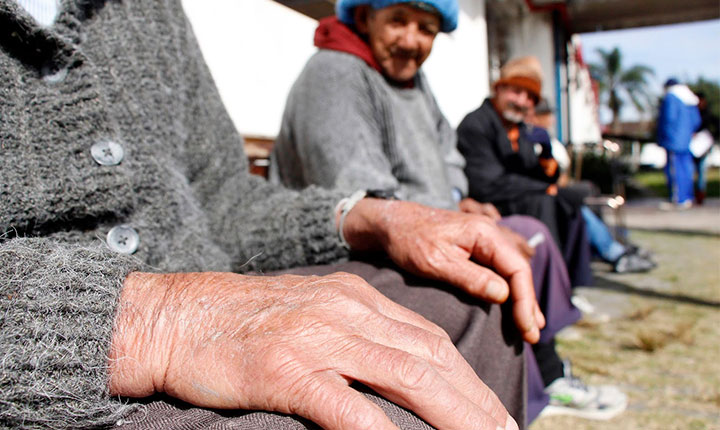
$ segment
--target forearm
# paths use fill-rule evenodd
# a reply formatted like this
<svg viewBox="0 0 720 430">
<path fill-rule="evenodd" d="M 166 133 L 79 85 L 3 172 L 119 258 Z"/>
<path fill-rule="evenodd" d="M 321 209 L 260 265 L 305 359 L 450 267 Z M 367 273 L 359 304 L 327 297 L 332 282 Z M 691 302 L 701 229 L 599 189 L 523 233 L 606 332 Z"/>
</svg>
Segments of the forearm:
<svg viewBox="0 0 720 430">
<path fill-rule="evenodd" d="M 160 274 L 134 271 L 125 280 L 120 297 L 108 362 L 109 374 L 109 390 L 111 395 L 138 398 L 146 397 L 156 393 L 164 393 L 199 406 L 222 408 L 237 408 L 241 406 L 238 402 L 229 402 L 227 397 L 217 395 L 219 387 L 232 390 L 232 382 L 226 379 L 210 379 L 202 372 L 193 373 L 191 369 L 200 367 L 208 361 L 200 356 L 205 353 L 213 356 L 233 349 L 234 333 L 250 328 L 258 309 L 271 305 L 272 300 L 263 297 L 271 292 L 264 289 L 273 283 L 272 278 L 255 277 L 223 272 L 169 273 Z M 238 350 L 247 359 L 251 354 L 246 351 Z"/>
<path fill-rule="evenodd" d="M 384 230 L 389 217 L 393 217 L 391 211 L 397 202 L 390 200 L 384 200 L 372 198 L 362 198 L 348 213 L 345 220 L 340 226 L 341 211 L 342 207 L 336 213 L 336 224 L 337 228 L 342 228 L 342 233 L 350 248 L 355 251 L 369 252 L 382 251 L 387 243 L 388 237 Z"/>
<path fill-rule="evenodd" d="M 168 318 L 163 305 L 171 291 L 170 285 L 173 281 L 172 275 L 167 275 L 133 272 L 124 281 L 114 326 L 108 362 L 108 383 L 110 394 L 129 397 L 145 397 L 157 392 L 162 392 L 164 385 L 162 374 L 161 363 L 167 363 L 170 348 L 156 348 L 157 344 L 167 343 L 166 339 L 153 338 L 157 327 L 162 327 L 172 323 Z"/>
</svg>

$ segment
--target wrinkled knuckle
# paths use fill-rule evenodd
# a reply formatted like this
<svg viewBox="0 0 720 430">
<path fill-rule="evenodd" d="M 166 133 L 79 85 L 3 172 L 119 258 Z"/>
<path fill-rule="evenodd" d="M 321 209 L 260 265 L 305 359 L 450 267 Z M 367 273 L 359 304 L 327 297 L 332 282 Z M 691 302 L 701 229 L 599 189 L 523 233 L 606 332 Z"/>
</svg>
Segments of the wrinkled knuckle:
<svg viewBox="0 0 720 430">
<path fill-rule="evenodd" d="M 318 304 L 323 305 L 328 305 L 332 304 L 343 303 L 349 300 L 347 289 L 342 284 L 335 282 L 330 282 L 317 285 L 316 289 L 312 292 L 314 301 Z"/>
<path fill-rule="evenodd" d="M 377 300 L 379 297 L 383 297 L 378 291 L 360 276 L 352 274 L 344 274 L 345 276 L 338 281 L 338 288 L 342 289 L 349 297 L 356 301 L 363 301 L 367 299 Z"/>
<path fill-rule="evenodd" d="M 280 284 L 286 286 L 291 286 L 297 288 L 308 287 L 319 279 L 319 277 L 314 275 L 303 276 L 299 275 L 291 274 L 284 274 L 277 277 Z"/>
<path fill-rule="evenodd" d="M 259 362 L 261 370 L 259 374 L 270 377 L 274 380 L 288 382 L 295 381 L 303 372 L 303 368 L 302 361 L 298 355 L 293 349 L 274 345 L 266 347 Z"/>
<path fill-rule="evenodd" d="M 423 263 L 427 271 L 431 271 L 436 272 L 446 265 L 447 261 L 446 255 L 440 250 L 436 248 L 434 248 L 426 254 L 426 257 Z"/>
<path fill-rule="evenodd" d="M 400 381 L 400 385 L 406 389 L 413 391 L 418 391 L 430 386 L 435 371 L 430 364 L 426 361 L 417 357 L 407 354 L 396 364 L 396 368 Z"/>
<path fill-rule="evenodd" d="M 415 270 L 419 271 L 421 273 L 430 273 L 435 270 L 435 265 L 431 257 L 427 255 L 413 262 L 413 266 Z"/>
<path fill-rule="evenodd" d="M 334 288 L 340 291 L 343 291 L 347 293 L 352 292 L 362 292 L 372 288 L 370 286 L 365 280 L 359 276 L 354 274 L 342 272 L 336 272 L 326 277 L 327 280 L 330 280 Z"/>
<path fill-rule="evenodd" d="M 312 279 L 315 277 L 311 275 L 309 276 L 302 276 L 294 274 L 282 274 L 277 276 L 277 279 L 284 281 L 295 281 L 303 279 Z"/>
<path fill-rule="evenodd" d="M 345 296 L 343 293 L 335 284 L 331 284 L 321 286 L 313 293 L 316 299 L 323 303 L 332 302 Z"/>
<path fill-rule="evenodd" d="M 452 372 L 456 367 L 458 353 L 453 343 L 448 339 L 437 337 L 432 346 L 432 354 L 433 362 L 438 369 L 447 372 Z"/>
<path fill-rule="evenodd" d="M 522 258 L 519 262 L 520 267 L 519 270 L 523 271 L 532 272 L 532 269 L 530 264 L 527 260 L 523 259 Z"/>
<path fill-rule="evenodd" d="M 340 281 L 351 283 L 364 283 L 364 280 L 358 275 L 346 272 L 336 272 L 327 276 L 330 278 L 336 279 Z"/>
</svg>

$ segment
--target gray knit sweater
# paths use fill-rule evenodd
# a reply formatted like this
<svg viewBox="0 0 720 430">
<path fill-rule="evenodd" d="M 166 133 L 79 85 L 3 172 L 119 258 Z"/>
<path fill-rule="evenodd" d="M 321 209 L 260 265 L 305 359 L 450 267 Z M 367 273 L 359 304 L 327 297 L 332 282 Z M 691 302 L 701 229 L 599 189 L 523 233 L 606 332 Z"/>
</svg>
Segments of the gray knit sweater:
<svg viewBox="0 0 720 430">
<path fill-rule="evenodd" d="M 249 175 L 241 140 L 224 109 L 178 0 L 134 1 L 65 0 L 54 27 L 40 28 L 13 0 L 0 0 L 0 428 L 75 428 L 110 425 L 133 407 L 108 397 L 106 362 L 117 300 L 125 276 L 132 271 L 268 270 L 336 261 L 346 255 L 335 236 L 332 210 L 341 195 L 317 188 L 296 194 Z M 110 251 L 104 240 L 110 228 L 122 224 L 132 227 L 139 237 L 139 248 L 132 256 Z M 124 157 L 118 165 L 99 165 L 90 154 L 93 143 L 111 140 L 124 149 Z"/>
<path fill-rule="evenodd" d="M 399 88 L 390 84 L 380 73 L 352 54 L 329 50 L 320 50 L 310 59 L 294 85 L 287 100 L 280 133 L 273 149 L 270 180 L 298 189 L 314 184 L 347 192 L 368 188 L 397 188 L 401 198 L 450 209 L 456 208 L 450 188 L 456 187 L 464 194 L 467 189 L 467 181 L 463 172 L 464 160 L 456 149 L 456 135 L 437 105 L 422 73 L 417 74 L 414 88 Z"/>
</svg>

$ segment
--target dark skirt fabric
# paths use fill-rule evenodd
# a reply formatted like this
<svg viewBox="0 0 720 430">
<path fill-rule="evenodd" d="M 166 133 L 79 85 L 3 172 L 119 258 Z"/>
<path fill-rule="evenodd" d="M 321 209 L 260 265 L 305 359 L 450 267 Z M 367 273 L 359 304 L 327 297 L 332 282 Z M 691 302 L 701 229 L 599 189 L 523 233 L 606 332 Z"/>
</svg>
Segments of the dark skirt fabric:
<svg viewBox="0 0 720 430">
<path fill-rule="evenodd" d="M 543 235 L 544 240 L 535 247 L 535 254 L 530 262 L 532 270 L 536 297 L 546 320 L 546 325 L 541 331 L 540 343 L 549 345 L 558 331 L 578 321 L 581 317 L 581 312 L 571 303 L 572 287 L 562 254 L 558 248 L 548 228 L 541 222 L 531 217 L 518 215 L 503 218 L 499 223 L 510 228 L 527 239 L 539 233 Z M 549 402 L 549 397 L 544 393 L 545 384 L 534 352 L 530 345 L 526 345 L 525 351 L 526 355 L 528 384 L 527 391 L 527 423 L 532 422 Z M 544 354 L 545 359 L 550 358 L 555 363 L 544 363 L 545 367 L 550 366 L 563 366 L 557 355 Z"/>
<path fill-rule="evenodd" d="M 520 199 L 499 204 L 498 208 L 504 216 L 517 215 L 526 215 L 537 219 L 545 224 L 562 253 L 573 286 L 587 286 L 592 284 L 592 278 L 590 265 L 591 259 L 591 250 L 583 219 L 580 211 L 569 198 L 539 194 L 529 194 Z"/>
<path fill-rule="evenodd" d="M 535 254 L 530 262 L 535 289 L 536 297 L 546 320 L 546 326 L 541 332 L 540 342 L 546 342 L 552 339 L 558 331 L 574 323 L 580 319 L 582 313 L 571 303 L 572 286 L 567 269 L 564 262 L 564 257 L 553 240 L 549 231 L 545 225 L 532 217 L 524 216 L 509 216 L 502 219 L 499 224 L 506 226 L 510 228 L 527 239 L 539 233 L 544 237 L 543 241 L 535 247 Z"/>
<path fill-rule="evenodd" d="M 486 304 L 461 292 L 457 288 L 424 279 L 400 271 L 390 262 L 381 260 L 369 262 L 353 261 L 333 265 L 309 267 L 289 270 L 272 274 L 289 273 L 304 275 L 324 275 L 340 271 L 360 276 L 390 299 L 418 313 L 443 328 L 450 336 L 460 352 L 484 382 L 494 391 L 522 429 L 525 421 L 526 378 L 522 340 L 515 326 L 510 307 Z M 122 422 L 118 429 L 129 430 L 180 429 L 184 430 L 207 429 L 246 429 L 277 430 L 318 429 L 316 425 L 302 418 L 266 412 L 218 411 L 194 407 L 166 397 L 156 397 L 144 400 L 145 406 Z M 357 386 L 370 400 L 379 405 L 399 428 L 411 430 L 427 430 L 432 428 L 412 413 L 384 399 L 362 386 Z"/>
</svg>

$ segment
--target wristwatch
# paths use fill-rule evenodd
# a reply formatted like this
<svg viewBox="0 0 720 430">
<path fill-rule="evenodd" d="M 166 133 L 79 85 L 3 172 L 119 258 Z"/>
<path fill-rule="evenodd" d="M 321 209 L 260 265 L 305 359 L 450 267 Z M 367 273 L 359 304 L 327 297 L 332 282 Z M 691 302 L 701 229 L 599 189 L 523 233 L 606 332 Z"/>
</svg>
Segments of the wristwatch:
<svg viewBox="0 0 720 430">
<path fill-rule="evenodd" d="M 389 188 L 387 189 L 370 189 L 366 190 L 365 197 L 382 199 L 387 200 L 399 200 L 399 197 L 395 188 Z"/>
</svg>

